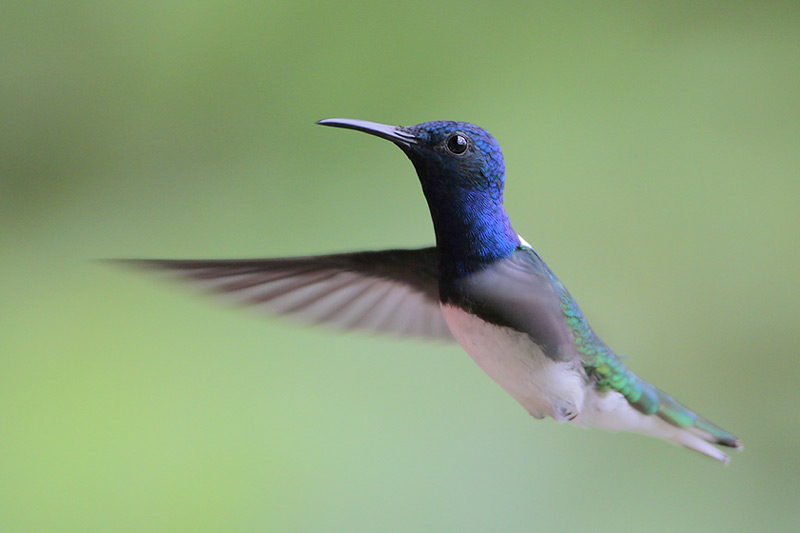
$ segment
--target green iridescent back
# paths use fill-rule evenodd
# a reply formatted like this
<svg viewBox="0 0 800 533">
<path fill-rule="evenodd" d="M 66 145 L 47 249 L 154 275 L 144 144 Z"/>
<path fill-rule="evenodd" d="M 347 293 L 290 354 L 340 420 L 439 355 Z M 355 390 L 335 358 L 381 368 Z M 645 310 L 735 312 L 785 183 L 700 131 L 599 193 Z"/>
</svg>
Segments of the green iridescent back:
<svg viewBox="0 0 800 533">
<path fill-rule="evenodd" d="M 616 355 L 595 333 L 589 325 L 576 302 L 564 285 L 548 268 L 547 272 L 557 292 L 566 323 L 573 335 L 575 346 L 582 359 L 582 364 L 589 378 L 593 380 L 598 391 L 617 391 L 635 408 L 646 415 L 656 415 L 673 425 L 683 428 L 695 427 L 712 435 L 718 442 L 733 445 L 738 442 L 735 437 L 690 410 L 659 389 L 642 379 L 627 368 Z"/>
</svg>

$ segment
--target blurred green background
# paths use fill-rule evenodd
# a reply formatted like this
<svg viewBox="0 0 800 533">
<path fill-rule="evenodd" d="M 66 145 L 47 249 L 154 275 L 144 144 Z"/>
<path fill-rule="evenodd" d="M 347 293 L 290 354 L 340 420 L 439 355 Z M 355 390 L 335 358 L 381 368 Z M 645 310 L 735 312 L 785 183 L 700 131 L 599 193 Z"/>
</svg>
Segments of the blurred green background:
<svg viewBox="0 0 800 533">
<path fill-rule="evenodd" d="M 800 520 L 798 352 L 800 183 L 800 8 L 793 2 L 490 3 L 486 2 L 26 2 L 4 1 L 0 39 L 0 531 L 21 531 L 790 531 Z M 394 146 L 362 134 L 316 127 L 312 122 L 333 115 L 405 125 L 435 119 L 467 120 L 488 128 L 504 147 L 508 173 L 506 203 L 516 229 L 532 242 L 577 298 L 594 327 L 639 373 L 740 437 L 747 448 L 727 468 L 682 449 L 635 435 L 615 435 L 534 421 L 455 346 L 336 333 L 230 309 L 149 276 L 91 262 L 106 257 L 253 257 L 424 245 L 433 241 L 429 216 L 411 165 Z"/>
</svg>

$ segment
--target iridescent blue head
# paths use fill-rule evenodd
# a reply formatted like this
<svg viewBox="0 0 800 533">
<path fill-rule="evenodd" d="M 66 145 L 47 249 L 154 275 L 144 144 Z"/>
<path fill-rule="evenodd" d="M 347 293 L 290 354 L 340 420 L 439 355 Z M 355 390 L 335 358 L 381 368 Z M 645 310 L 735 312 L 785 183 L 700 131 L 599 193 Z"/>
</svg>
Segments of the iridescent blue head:
<svg viewBox="0 0 800 533">
<path fill-rule="evenodd" d="M 347 119 L 325 119 L 318 124 L 360 130 L 392 141 L 404 151 L 416 168 L 433 220 L 440 260 L 440 269 L 444 275 L 457 276 L 469 274 L 511 254 L 520 244 L 519 238 L 512 228 L 502 204 L 505 178 L 505 169 L 501 149 L 492 136 L 481 128 L 465 122 L 445 121 L 428 122 L 408 127 L 391 126 L 364 121 Z"/>
</svg>

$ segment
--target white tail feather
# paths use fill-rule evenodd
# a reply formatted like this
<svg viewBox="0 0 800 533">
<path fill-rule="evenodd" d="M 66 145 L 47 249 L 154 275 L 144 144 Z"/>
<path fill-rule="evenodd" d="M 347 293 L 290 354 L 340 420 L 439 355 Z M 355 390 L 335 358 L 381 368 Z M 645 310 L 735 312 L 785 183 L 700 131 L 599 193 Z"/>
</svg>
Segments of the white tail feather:
<svg viewBox="0 0 800 533">
<path fill-rule="evenodd" d="M 625 431 L 634 432 L 660 438 L 693 450 L 725 464 L 729 462 L 729 456 L 687 428 L 680 428 L 672 425 L 655 415 L 647 415 L 633 408 L 622 395 L 616 392 L 606 392 L 600 393 L 592 391 L 587 396 L 581 414 L 571 422 L 580 427 L 596 427 L 614 432 Z"/>
</svg>

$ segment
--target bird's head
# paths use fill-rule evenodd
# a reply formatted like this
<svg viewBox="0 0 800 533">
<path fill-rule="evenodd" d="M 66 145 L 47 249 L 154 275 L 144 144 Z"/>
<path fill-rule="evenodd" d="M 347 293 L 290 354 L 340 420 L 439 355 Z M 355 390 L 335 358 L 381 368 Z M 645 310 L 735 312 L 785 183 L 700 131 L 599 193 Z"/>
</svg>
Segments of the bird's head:
<svg viewBox="0 0 800 533">
<path fill-rule="evenodd" d="M 349 119 L 325 119 L 317 123 L 323 125 L 353 129 L 366 132 L 391 141 L 403 150 L 415 165 L 426 196 L 445 195 L 452 199 L 454 195 L 485 195 L 498 203 L 502 203 L 505 174 L 504 161 L 500 147 L 488 131 L 469 123 L 453 121 L 433 121 L 407 127 L 386 125 L 372 122 Z"/>
<path fill-rule="evenodd" d="M 337 118 L 321 120 L 318 124 L 362 131 L 391 141 L 403 150 L 415 166 L 432 216 L 439 250 L 443 260 L 452 259 L 458 272 L 470 272 L 490 261 L 509 255 L 521 242 L 512 229 L 502 205 L 505 176 L 504 160 L 498 143 L 486 130 L 466 122 L 448 121 L 427 122 L 408 127 L 394 126 L 359 120 Z"/>
</svg>

